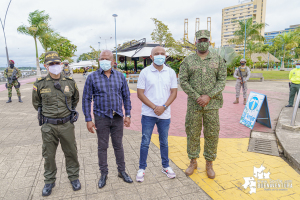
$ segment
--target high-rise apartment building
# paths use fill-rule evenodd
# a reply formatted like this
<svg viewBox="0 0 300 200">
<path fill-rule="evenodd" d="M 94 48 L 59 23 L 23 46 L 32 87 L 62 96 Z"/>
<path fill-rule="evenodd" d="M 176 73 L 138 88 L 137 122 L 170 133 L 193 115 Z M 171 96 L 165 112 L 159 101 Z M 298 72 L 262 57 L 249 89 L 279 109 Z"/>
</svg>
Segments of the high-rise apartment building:
<svg viewBox="0 0 300 200">
<path fill-rule="evenodd" d="M 290 27 L 283 30 L 278 31 L 266 32 L 264 34 L 265 40 L 266 38 L 265 44 L 273 45 L 271 44 L 273 44 L 271 40 L 275 38 L 276 36 L 285 32 L 294 31 L 295 29 L 300 27 L 300 24 L 296 24 L 298 25 L 290 25 Z"/>
<path fill-rule="evenodd" d="M 234 32 L 240 28 L 238 22 L 238 20 L 243 20 L 251 18 L 253 18 L 253 23 L 265 23 L 266 5 L 266 1 L 268 0 L 245 0 L 240 2 L 238 5 L 227 7 L 223 9 L 222 10 L 222 21 L 221 42 L 221 46 L 230 46 L 234 47 L 236 51 L 243 50 L 244 46 L 245 45 L 236 45 L 228 43 L 229 39 L 233 38 L 234 36 Z M 264 29 L 261 30 L 261 35 L 264 36 Z"/>
</svg>

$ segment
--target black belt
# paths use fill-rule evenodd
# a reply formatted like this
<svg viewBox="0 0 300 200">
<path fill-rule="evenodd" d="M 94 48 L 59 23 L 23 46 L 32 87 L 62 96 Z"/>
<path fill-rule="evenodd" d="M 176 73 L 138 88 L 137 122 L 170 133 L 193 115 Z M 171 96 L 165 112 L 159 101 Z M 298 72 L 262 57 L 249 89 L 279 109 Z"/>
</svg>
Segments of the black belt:
<svg viewBox="0 0 300 200">
<path fill-rule="evenodd" d="M 44 117 L 44 122 L 47 123 L 53 124 L 55 125 L 68 123 L 66 122 L 70 121 L 71 117 L 71 116 L 72 115 L 68 116 L 64 118 L 50 118 Z"/>
</svg>

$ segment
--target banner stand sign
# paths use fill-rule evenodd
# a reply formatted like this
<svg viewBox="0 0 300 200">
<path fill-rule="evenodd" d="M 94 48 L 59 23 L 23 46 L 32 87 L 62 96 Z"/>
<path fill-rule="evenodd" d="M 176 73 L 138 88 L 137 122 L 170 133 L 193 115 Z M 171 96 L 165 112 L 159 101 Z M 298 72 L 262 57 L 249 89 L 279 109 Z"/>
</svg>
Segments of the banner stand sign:
<svg viewBox="0 0 300 200">
<path fill-rule="evenodd" d="M 255 122 L 257 122 L 261 124 L 270 128 L 272 128 L 267 99 L 266 95 L 254 92 L 250 92 L 248 99 L 243 112 L 242 116 L 240 120 L 240 123 L 251 129 L 253 129 Z"/>
</svg>

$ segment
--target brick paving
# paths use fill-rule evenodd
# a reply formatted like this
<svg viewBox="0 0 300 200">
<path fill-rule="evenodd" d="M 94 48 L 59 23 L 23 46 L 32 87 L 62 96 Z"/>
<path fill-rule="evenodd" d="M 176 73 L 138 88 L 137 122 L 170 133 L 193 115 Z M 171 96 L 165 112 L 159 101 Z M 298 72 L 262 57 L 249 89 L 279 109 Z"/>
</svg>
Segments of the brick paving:
<svg viewBox="0 0 300 200">
<path fill-rule="evenodd" d="M 80 180 L 83 188 L 80 191 L 74 192 L 69 182 L 65 168 L 65 161 L 61 147 L 57 147 L 56 162 L 58 170 L 57 175 L 56 185 L 49 197 L 42 197 L 41 194 L 44 183 L 43 173 L 42 142 L 40 129 L 37 119 L 37 113 L 32 106 L 31 101 L 32 84 L 27 84 L 36 80 L 31 78 L 22 80 L 23 84 L 21 88 L 24 104 L 17 102 L 15 92 L 13 89 L 13 102 L 6 105 L 7 97 L 7 92 L 4 88 L 0 93 L 0 200 L 44 199 L 149 199 L 211 199 L 191 178 L 185 176 L 182 170 L 175 165 L 171 160 L 170 164 L 178 176 L 174 179 L 168 179 L 161 171 L 160 151 L 152 142 L 149 150 L 148 165 L 144 183 L 139 183 L 127 184 L 117 177 L 117 169 L 113 152 L 112 145 L 109 145 L 108 154 L 109 173 L 107 184 L 103 189 L 99 189 L 97 185 L 100 175 L 98 164 L 97 149 L 97 140 L 96 135 L 92 134 L 87 131 L 86 126 L 81 108 L 81 100 L 78 105 L 78 110 L 80 114 L 79 120 L 75 123 L 76 141 L 77 139 L 79 161 L 81 166 L 80 171 Z M 139 131 L 125 130 L 123 143 L 125 152 L 126 170 L 134 180 L 138 169 L 139 153 L 139 149 L 141 138 L 141 134 Z M 74 76 L 82 95 L 83 86 L 85 81 L 81 74 Z"/>
</svg>

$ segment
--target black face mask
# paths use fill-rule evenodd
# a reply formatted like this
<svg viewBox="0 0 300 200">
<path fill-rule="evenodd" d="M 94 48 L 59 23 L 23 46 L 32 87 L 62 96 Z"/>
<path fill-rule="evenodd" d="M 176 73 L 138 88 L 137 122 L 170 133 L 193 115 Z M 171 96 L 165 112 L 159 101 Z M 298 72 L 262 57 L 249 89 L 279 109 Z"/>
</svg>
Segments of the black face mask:
<svg viewBox="0 0 300 200">
<path fill-rule="evenodd" d="M 241 66 L 243 66 L 247 63 L 241 63 L 240 62 Z"/>
<path fill-rule="evenodd" d="M 14 64 L 10 64 L 10 68 L 14 68 Z"/>
<path fill-rule="evenodd" d="M 63 64 L 66 66 L 68 66 L 68 64 Z"/>
</svg>

